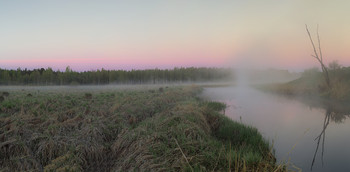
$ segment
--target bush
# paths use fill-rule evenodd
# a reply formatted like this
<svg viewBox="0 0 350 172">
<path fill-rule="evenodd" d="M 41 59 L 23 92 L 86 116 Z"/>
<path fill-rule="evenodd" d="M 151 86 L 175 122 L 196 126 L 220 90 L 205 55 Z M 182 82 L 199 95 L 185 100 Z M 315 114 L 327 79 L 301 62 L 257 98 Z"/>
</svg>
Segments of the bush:
<svg viewBox="0 0 350 172">
<path fill-rule="evenodd" d="M 316 67 L 312 67 L 314 68 L 307 69 L 302 73 L 302 77 L 314 77 L 320 73 L 320 70 Z"/>
</svg>

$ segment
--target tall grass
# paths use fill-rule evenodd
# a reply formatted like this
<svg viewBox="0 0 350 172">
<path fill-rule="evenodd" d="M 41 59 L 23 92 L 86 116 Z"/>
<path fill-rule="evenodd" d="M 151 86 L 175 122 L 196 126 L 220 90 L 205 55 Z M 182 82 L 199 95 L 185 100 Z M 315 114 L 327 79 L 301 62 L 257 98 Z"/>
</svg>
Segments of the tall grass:
<svg viewBox="0 0 350 172">
<path fill-rule="evenodd" d="M 195 97 L 202 89 L 193 86 L 187 87 L 163 88 L 157 91 L 140 90 L 128 91 L 77 92 L 33 91 L 12 91 L 0 105 L 0 170 L 5 171 L 136 171 L 142 170 L 165 171 L 255 171 L 285 171 L 284 167 L 277 166 L 273 155 L 268 144 L 255 129 L 233 121 L 219 113 L 226 105 L 215 102 L 205 102 Z"/>
</svg>

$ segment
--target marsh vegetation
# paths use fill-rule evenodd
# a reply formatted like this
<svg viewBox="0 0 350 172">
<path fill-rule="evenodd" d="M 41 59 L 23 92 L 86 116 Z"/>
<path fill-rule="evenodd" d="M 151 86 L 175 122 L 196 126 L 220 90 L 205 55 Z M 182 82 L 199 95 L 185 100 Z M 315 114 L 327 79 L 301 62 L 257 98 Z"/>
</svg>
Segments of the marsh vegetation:
<svg viewBox="0 0 350 172">
<path fill-rule="evenodd" d="M 107 90 L 91 89 L 80 89 L 76 88 L 72 90 L 62 89 L 8 89 L 9 94 L 0 104 L 0 165 L 1 171 L 123 171 L 142 170 L 169 171 L 269 171 L 273 170 L 284 171 L 284 166 L 277 165 L 271 148 L 256 129 L 231 120 L 220 113 L 226 106 L 220 103 L 201 100 L 198 95 L 201 91 L 201 87 L 189 86 L 187 87 L 155 87 L 147 89 L 112 89 Z"/>
<path fill-rule="evenodd" d="M 301 77 L 295 80 L 286 83 L 278 84 L 269 84 L 258 87 L 265 90 L 279 93 L 292 96 L 314 97 L 338 101 L 350 101 L 350 78 L 348 77 L 350 74 L 350 67 L 342 67 L 336 62 L 332 62 L 329 66 L 328 72 L 329 70 L 330 83 L 332 83 L 332 87 L 328 87 L 324 79 L 324 74 L 316 68 L 313 68 L 306 70 L 302 73 Z"/>
</svg>

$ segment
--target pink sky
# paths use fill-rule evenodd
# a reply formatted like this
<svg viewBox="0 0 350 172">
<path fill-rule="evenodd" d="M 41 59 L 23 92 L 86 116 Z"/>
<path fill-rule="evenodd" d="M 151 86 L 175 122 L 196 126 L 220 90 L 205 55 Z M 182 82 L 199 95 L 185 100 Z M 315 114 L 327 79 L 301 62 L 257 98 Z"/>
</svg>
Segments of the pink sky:
<svg viewBox="0 0 350 172">
<path fill-rule="evenodd" d="M 275 1 L 271 0 L 233 1 L 218 2 L 206 0 L 198 1 L 165 1 L 153 0 L 149 1 L 101 2 L 94 1 L 87 3 L 81 0 L 73 1 L 46 1 L 34 0 L 19 3 L 12 1 L 0 2 L 0 22 L 2 26 L 0 33 L 0 68 L 15 69 L 19 67 L 31 69 L 51 67 L 56 70 L 64 70 L 66 66 L 70 66 L 73 70 L 120 69 L 137 69 L 187 67 L 251 67 L 264 68 L 268 67 L 298 70 L 318 66 L 317 61 L 311 57 L 312 48 L 306 34 L 304 25 L 309 24 L 311 32 L 315 34 L 316 24 L 319 24 L 323 50 L 326 63 L 336 60 L 344 66 L 350 66 L 350 61 L 348 47 L 350 47 L 350 19 L 348 21 L 350 1 L 300 0 Z"/>
</svg>

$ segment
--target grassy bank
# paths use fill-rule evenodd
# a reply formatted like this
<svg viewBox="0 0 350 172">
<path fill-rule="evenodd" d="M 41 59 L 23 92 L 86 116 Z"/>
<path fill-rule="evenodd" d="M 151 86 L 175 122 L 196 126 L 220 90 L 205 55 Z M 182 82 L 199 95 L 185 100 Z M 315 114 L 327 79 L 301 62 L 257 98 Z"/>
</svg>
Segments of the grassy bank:
<svg viewBox="0 0 350 172">
<path fill-rule="evenodd" d="M 198 87 L 161 88 L 145 90 L 130 90 L 88 91 L 74 92 L 64 91 L 10 90 L 0 104 L 0 171 L 131 171 L 135 170 L 174 171 L 283 171 L 282 166 L 276 166 L 274 157 L 267 143 L 255 128 L 249 127 L 233 121 L 219 113 L 225 106 L 220 103 L 203 101 L 195 96 L 202 90 Z"/>
<path fill-rule="evenodd" d="M 335 69 L 329 71 L 329 73 L 331 84 L 331 88 L 329 89 L 327 87 L 322 73 L 315 69 L 306 70 L 300 78 L 287 83 L 261 86 L 260 88 L 265 90 L 293 96 L 304 96 L 317 98 L 321 98 L 338 101 L 350 101 L 350 67 L 344 67 Z"/>
</svg>

